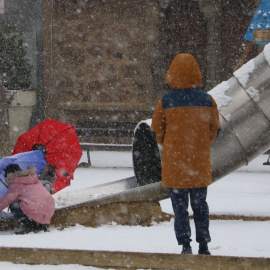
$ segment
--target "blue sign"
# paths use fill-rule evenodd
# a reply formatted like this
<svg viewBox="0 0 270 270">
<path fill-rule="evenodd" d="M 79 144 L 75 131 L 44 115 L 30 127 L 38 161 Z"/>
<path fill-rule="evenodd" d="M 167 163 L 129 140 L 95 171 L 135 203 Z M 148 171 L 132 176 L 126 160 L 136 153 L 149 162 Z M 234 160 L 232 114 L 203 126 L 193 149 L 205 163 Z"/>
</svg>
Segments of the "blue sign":
<svg viewBox="0 0 270 270">
<path fill-rule="evenodd" d="M 270 42 L 270 0 L 262 0 L 245 34 L 244 39 L 258 44 L 260 45 L 264 45 Z"/>
</svg>

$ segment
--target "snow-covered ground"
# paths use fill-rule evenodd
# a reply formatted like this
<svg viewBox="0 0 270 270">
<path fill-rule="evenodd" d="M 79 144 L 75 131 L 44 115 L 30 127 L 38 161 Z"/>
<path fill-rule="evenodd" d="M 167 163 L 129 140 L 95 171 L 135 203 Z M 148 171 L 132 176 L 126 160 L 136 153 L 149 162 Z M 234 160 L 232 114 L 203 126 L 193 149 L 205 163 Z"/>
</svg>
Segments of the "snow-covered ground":
<svg viewBox="0 0 270 270">
<path fill-rule="evenodd" d="M 173 220 L 160 224 L 154 224 L 150 227 L 132 226 L 120 226 L 116 224 L 110 224 L 97 228 L 90 228 L 79 225 L 61 231 L 56 228 L 47 233 L 30 234 L 18 236 L 7 232 L 0 232 L 0 247 L 21 247 L 54 248 L 96 250 L 173 253 L 180 254 L 181 248 L 176 243 L 173 226 Z M 208 192 L 208 201 L 211 214 L 226 214 L 252 216 L 270 216 L 270 166 L 264 166 L 263 162 L 267 160 L 268 155 L 262 155 L 246 166 L 220 180 L 209 187 Z M 211 220 L 210 229 L 212 241 L 209 245 L 212 255 L 259 257 L 270 257 L 270 221 L 216 220 Z M 91 159 L 93 167 L 77 169 L 71 186 L 63 190 L 58 194 L 77 190 L 78 192 L 89 187 L 133 176 L 132 159 L 130 152 L 91 152 Z M 66 270 L 85 270 L 86 266 L 72 265 L 53 266 L 47 265 L 24 265 L 0 262 L 0 268 L 18 270 L 28 269 L 39 270 L 43 269 Z M 170 199 L 161 201 L 162 211 L 173 214 Z M 197 254 L 198 244 L 193 240 L 192 244 L 193 252 Z M 194 240 L 194 224 L 191 219 L 192 235 Z M 81 161 L 86 161 L 85 154 Z M 86 269 L 97 269 L 91 266 Z"/>
</svg>

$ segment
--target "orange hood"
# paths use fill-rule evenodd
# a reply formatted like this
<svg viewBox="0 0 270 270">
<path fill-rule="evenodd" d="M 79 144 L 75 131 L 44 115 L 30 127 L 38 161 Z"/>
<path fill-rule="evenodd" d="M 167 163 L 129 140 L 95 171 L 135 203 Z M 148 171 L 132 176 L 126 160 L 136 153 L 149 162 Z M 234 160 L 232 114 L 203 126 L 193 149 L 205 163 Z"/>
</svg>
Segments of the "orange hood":
<svg viewBox="0 0 270 270">
<path fill-rule="evenodd" d="M 199 66 L 198 65 L 194 57 L 190 54 L 180 54 L 176 55 L 172 62 L 170 67 L 166 75 L 166 81 L 172 89 L 198 88 L 201 85 L 202 77 Z"/>
</svg>

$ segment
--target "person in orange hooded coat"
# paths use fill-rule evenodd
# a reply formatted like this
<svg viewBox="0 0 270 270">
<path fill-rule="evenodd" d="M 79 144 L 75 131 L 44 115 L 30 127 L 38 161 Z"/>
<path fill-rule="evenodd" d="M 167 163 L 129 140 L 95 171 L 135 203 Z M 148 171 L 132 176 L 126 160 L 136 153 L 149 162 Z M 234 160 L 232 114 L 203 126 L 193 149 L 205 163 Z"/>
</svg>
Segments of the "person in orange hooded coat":
<svg viewBox="0 0 270 270">
<path fill-rule="evenodd" d="M 219 114 L 215 100 L 208 94 L 200 89 L 202 77 L 199 67 L 194 57 L 190 54 L 178 54 L 173 60 L 166 76 L 166 81 L 172 90 L 163 96 L 158 102 L 152 118 L 151 128 L 155 135 L 157 142 L 163 147 L 162 160 L 162 185 L 170 189 L 170 193 L 175 216 L 175 222 L 174 226 L 177 240 L 179 245 L 183 245 L 182 254 L 192 254 L 190 243 L 191 232 L 189 223 L 188 208 L 189 199 L 187 195 L 190 195 L 191 204 L 194 214 L 194 218 L 196 229 L 196 241 L 200 244 L 199 249 L 199 254 L 205 254 L 210 255 L 207 243 L 211 241 L 209 230 L 209 212 L 206 200 L 207 191 L 207 187 L 211 182 L 211 175 L 210 144 L 215 140 L 220 130 Z"/>
</svg>

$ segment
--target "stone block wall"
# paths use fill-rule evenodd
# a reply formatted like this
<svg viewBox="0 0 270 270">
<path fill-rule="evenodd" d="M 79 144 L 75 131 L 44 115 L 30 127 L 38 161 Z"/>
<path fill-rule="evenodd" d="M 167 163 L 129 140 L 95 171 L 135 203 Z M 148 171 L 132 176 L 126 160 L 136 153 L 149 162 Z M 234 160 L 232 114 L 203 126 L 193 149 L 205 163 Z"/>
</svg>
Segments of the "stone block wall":
<svg viewBox="0 0 270 270">
<path fill-rule="evenodd" d="M 179 53 L 190 53 L 194 55 L 198 62 L 203 74 L 202 89 L 207 91 L 232 75 L 233 70 L 242 56 L 246 45 L 243 39 L 246 30 L 253 16 L 258 4 L 258 0 L 221 1 L 199 0 L 151 0 L 147 1 L 139 0 L 127 0 L 123 1 L 107 0 L 43 0 L 44 72 L 44 96 L 45 116 L 75 125 L 79 122 L 112 122 L 135 123 L 151 117 L 157 101 L 168 89 L 164 80 L 166 72 L 174 56 Z M 107 138 L 101 137 L 98 142 L 131 142 L 131 138 Z M 258 46 L 254 45 L 249 55 L 249 59 L 257 55 Z"/>
<path fill-rule="evenodd" d="M 0 125 L 0 158 L 6 156 L 7 156 L 11 153 L 11 149 L 10 144 L 8 137 L 9 133 L 8 120 L 8 107 L 5 90 L 4 89 L 2 85 L 2 83 L 0 80 L 0 120 L 1 118 Z"/>
<path fill-rule="evenodd" d="M 159 15 L 156 1 L 81 1 L 69 1 L 55 0 L 52 12 L 53 19 L 50 26 L 53 32 L 52 43 L 47 44 L 51 49 L 51 84 L 47 94 L 48 99 L 53 106 L 49 105 L 51 110 L 46 111 L 48 115 L 57 116 L 59 111 L 53 108 L 71 109 L 104 110 L 111 108 L 118 110 L 125 109 L 135 110 L 140 109 L 149 110 L 149 104 L 153 104 L 153 86 L 151 72 L 149 65 L 153 57 L 154 47 L 158 40 L 158 21 Z"/>
</svg>

